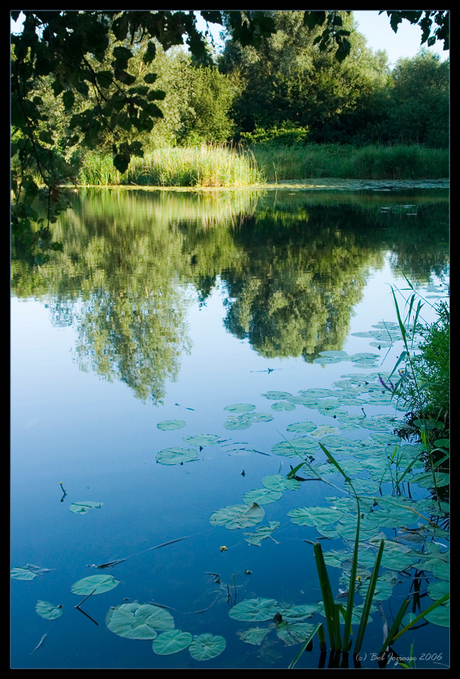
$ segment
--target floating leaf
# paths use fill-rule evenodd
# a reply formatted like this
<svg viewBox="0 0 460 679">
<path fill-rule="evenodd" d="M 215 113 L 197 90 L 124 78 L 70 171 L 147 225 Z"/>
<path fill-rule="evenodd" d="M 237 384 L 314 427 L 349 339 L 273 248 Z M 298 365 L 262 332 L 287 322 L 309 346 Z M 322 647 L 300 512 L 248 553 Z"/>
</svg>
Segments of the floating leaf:
<svg viewBox="0 0 460 679">
<path fill-rule="evenodd" d="M 243 403 L 239 403 L 237 404 L 229 405 L 225 407 L 224 406 L 224 410 L 232 412 L 242 413 L 246 413 L 255 410 L 256 406 L 251 404 Z"/>
<path fill-rule="evenodd" d="M 19 580 L 31 580 L 35 578 L 38 574 L 26 566 L 27 567 L 16 567 L 10 570 L 10 574 L 11 578 Z"/>
<path fill-rule="evenodd" d="M 450 482 L 450 474 L 443 472 L 427 472 L 415 475 L 411 478 L 411 482 L 416 484 L 421 487 L 426 488 L 442 487 L 448 485 Z"/>
<path fill-rule="evenodd" d="M 332 508 L 324 507 L 303 507 L 294 509 L 288 512 L 292 522 L 304 526 L 325 526 L 333 523 L 339 520 L 343 516 L 343 512 Z"/>
<path fill-rule="evenodd" d="M 119 584 L 119 581 L 114 579 L 112 575 L 104 574 L 96 575 L 89 576 L 78 581 L 72 585 L 71 590 L 75 595 L 101 594 L 111 590 Z"/>
<path fill-rule="evenodd" d="M 263 628 L 255 627 L 248 630 L 241 630 L 237 632 L 238 637 L 244 642 L 253 645 L 259 646 L 264 640 L 267 635 L 271 630 L 268 628 Z"/>
<path fill-rule="evenodd" d="M 450 627 L 450 607 L 448 603 L 440 605 L 439 606 L 423 617 L 432 624 L 446 628 Z"/>
<path fill-rule="evenodd" d="M 260 546 L 261 542 L 265 539 L 271 536 L 272 532 L 280 525 L 279 522 L 269 522 L 269 526 L 261 526 L 256 529 L 253 533 L 244 533 L 245 539 L 248 543 L 256 546 Z"/>
<path fill-rule="evenodd" d="M 315 626 L 310 623 L 291 623 L 283 619 L 281 622 L 276 625 L 276 632 L 278 637 L 288 646 L 294 645 L 300 643 L 306 639 L 313 630 Z"/>
<path fill-rule="evenodd" d="M 264 478 L 262 482 L 265 487 L 274 490 L 279 491 L 296 490 L 299 488 L 300 484 L 298 480 L 294 478 L 288 478 L 284 476 L 278 475 L 269 475 Z"/>
<path fill-rule="evenodd" d="M 63 614 L 62 605 L 55 606 L 50 603 L 45 601 L 39 600 L 36 605 L 35 609 L 38 614 L 43 618 L 51 620 L 57 619 Z"/>
<path fill-rule="evenodd" d="M 271 405 L 271 408 L 276 411 L 291 411 L 295 409 L 295 404 L 285 401 L 280 401 Z"/>
<path fill-rule="evenodd" d="M 170 613 L 163 608 L 150 604 L 141 604 L 134 602 L 123 604 L 117 607 L 111 607 L 106 618 L 106 623 L 109 630 L 122 637 L 133 639 L 155 639 L 158 631 L 169 630 L 174 629 L 174 620 Z"/>
<path fill-rule="evenodd" d="M 157 428 L 164 431 L 169 430 L 173 430 L 185 427 L 187 423 L 183 420 L 176 419 L 178 420 L 176 420 L 162 421 L 157 424 Z"/>
<path fill-rule="evenodd" d="M 234 619 L 242 621 L 251 621 L 253 622 L 271 620 L 280 608 L 276 600 L 265 598 L 260 598 L 247 599 L 240 602 L 231 608 L 229 612 L 229 616 Z"/>
<path fill-rule="evenodd" d="M 292 397 L 292 396 L 293 395 L 288 392 L 278 391 L 270 391 L 262 395 L 269 400 L 281 400 L 286 399 Z"/>
<path fill-rule="evenodd" d="M 276 501 L 282 497 L 282 492 L 277 490 L 273 490 L 268 488 L 262 488 L 260 489 L 256 489 L 249 491 L 243 495 L 244 502 L 248 503 L 268 504 Z"/>
<path fill-rule="evenodd" d="M 196 450 L 177 447 L 178 448 L 170 448 L 164 449 L 157 453 L 156 458 L 157 463 L 165 465 L 176 465 L 195 460 L 198 458 L 198 454 Z"/>
<path fill-rule="evenodd" d="M 160 633 L 152 642 L 152 648 L 155 654 L 160 655 L 169 655 L 174 654 L 183 650 L 189 646 L 193 638 L 191 633 L 182 631 L 178 629 L 173 629 Z"/>
<path fill-rule="evenodd" d="M 236 529 L 243 528 L 254 525 L 261 522 L 265 515 L 264 511 L 258 504 L 253 503 L 249 508 L 247 504 L 228 506 L 221 509 L 212 514 L 209 521 L 213 525 L 225 525 L 227 529 L 231 530 Z"/>
<path fill-rule="evenodd" d="M 198 636 L 192 641 L 189 647 L 190 654 L 195 660 L 204 661 L 214 658 L 222 653 L 226 646 L 226 641 L 222 636 L 206 633 Z"/>
<path fill-rule="evenodd" d="M 287 431 L 292 432 L 308 433 L 313 431 L 317 429 L 317 425 L 309 420 L 304 422 L 292 423 L 286 429 Z"/>
<path fill-rule="evenodd" d="M 98 509 L 102 507 L 102 502 L 87 501 L 85 502 L 81 502 L 73 503 L 69 506 L 69 510 L 74 513 L 84 514 L 89 510 L 94 509 Z"/>
<path fill-rule="evenodd" d="M 203 447 L 217 444 L 221 440 L 217 435 L 207 434 L 205 435 L 200 435 L 185 437 L 183 437 L 184 442 L 195 445 Z"/>
</svg>

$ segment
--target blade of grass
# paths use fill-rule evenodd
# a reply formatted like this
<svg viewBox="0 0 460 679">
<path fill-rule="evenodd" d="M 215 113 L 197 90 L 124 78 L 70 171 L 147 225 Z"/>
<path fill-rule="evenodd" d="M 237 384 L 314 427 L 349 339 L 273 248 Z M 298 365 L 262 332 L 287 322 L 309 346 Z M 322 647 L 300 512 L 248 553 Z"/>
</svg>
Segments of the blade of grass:
<svg viewBox="0 0 460 679">
<path fill-rule="evenodd" d="M 314 548 L 314 552 L 323 601 L 326 620 L 329 636 L 331 651 L 340 651 L 341 647 L 340 638 L 340 625 L 338 613 L 338 606 L 334 601 L 327 571 L 320 543 L 315 543 Z"/>
<path fill-rule="evenodd" d="M 402 619 L 409 605 L 410 601 L 408 598 L 402 604 L 387 635 L 380 651 L 379 656 L 383 656 L 391 642 L 392 642 L 395 635 L 396 634 Z"/>
<path fill-rule="evenodd" d="M 364 603 L 362 613 L 355 644 L 354 653 L 357 654 L 360 652 L 365 632 L 375 590 L 384 548 L 384 540 L 382 540 L 379 549 L 371 576 L 367 593 Z"/>
<path fill-rule="evenodd" d="M 450 594 L 448 593 L 435 602 L 429 607 L 415 618 L 407 625 L 402 629 L 391 639 L 389 643 L 393 643 L 409 629 L 415 624 L 422 619 L 429 613 L 444 603 L 450 598 Z"/>
<path fill-rule="evenodd" d="M 318 623 L 313 630 L 302 644 L 298 652 L 288 667 L 288 669 L 292 669 L 296 664 L 301 656 L 316 633 L 318 632 L 318 637 L 320 637 L 320 629 L 322 630 L 323 626 L 322 623 Z M 324 639 L 324 632 L 322 636 Z M 321 645 L 321 640 L 320 643 Z"/>
<path fill-rule="evenodd" d="M 358 561 L 359 537 L 360 529 L 360 507 L 358 498 L 356 497 L 358 507 L 357 516 L 357 524 L 355 542 L 350 574 L 350 579 L 348 596 L 344 630 L 343 637 L 342 650 L 345 654 L 348 652 L 351 641 L 350 637 L 352 632 L 351 625 L 353 610 L 354 599 L 356 578 Z"/>
</svg>

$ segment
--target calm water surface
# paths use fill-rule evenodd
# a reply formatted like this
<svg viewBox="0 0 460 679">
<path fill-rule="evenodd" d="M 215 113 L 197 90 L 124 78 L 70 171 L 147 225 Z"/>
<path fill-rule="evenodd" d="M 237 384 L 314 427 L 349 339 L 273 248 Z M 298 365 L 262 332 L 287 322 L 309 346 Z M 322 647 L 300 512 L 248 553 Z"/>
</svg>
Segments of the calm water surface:
<svg viewBox="0 0 460 679">
<path fill-rule="evenodd" d="M 267 476 L 284 476 L 303 459 L 274 453 L 272 446 L 297 436 L 288 425 L 309 421 L 316 436 L 335 434 L 356 441 L 373 433 L 364 427 L 344 428 L 327 408 L 286 400 L 303 390 L 330 388 L 350 376 L 390 372 L 402 350 L 402 342 L 358 335 L 384 322 L 396 322 L 390 286 L 407 289 L 405 275 L 427 300 L 422 313 L 427 321 L 435 319 L 430 305 L 442 298 L 449 271 L 447 189 L 411 190 L 398 191 L 312 192 L 292 191 L 211 193 L 192 195 L 175 192 L 119 191 L 82 192 L 73 198 L 73 209 L 61 217 L 55 237 L 64 243 L 64 253 L 35 271 L 13 257 L 11 316 L 11 569 L 32 565 L 48 570 L 28 580 L 11 579 L 11 667 L 16 668 L 287 668 L 300 646 L 285 644 L 272 620 L 245 622 L 228 616 L 232 606 L 247 599 L 268 598 L 283 604 L 316 604 L 321 598 L 311 543 L 319 536 L 315 526 L 295 525 L 287 513 L 295 508 L 324 506 L 341 491 L 321 481 L 307 481 L 270 503 L 256 502 L 266 513 L 261 523 L 235 530 L 209 522 L 217 509 L 242 504 Z M 195 637 L 207 633 L 225 638 L 225 650 L 214 658 L 200 662 L 186 649 L 171 655 L 154 654 L 151 640 L 124 638 L 106 627 L 108 610 L 129 602 L 166 606 L 177 628 Z M 396 651 L 407 658 L 413 642 L 418 668 L 449 665 L 448 628 L 429 623 L 420 625 L 398 641 Z M 391 596 L 374 609 L 363 647 L 363 666 L 377 668 L 375 657 L 383 641 L 383 622 L 390 622 L 412 584 L 413 571 L 392 573 L 398 583 Z M 72 585 L 85 577 L 104 574 L 119 581 L 115 588 L 88 598 L 72 592 Z M 392 404 L 367 402 L 349 407 L 355 414 L 403 416 Z M 160 450 L 197 451 L 195 460 L 165 465 Z M 256 546 L 246 541 L 258 528 L 278 521 L 273 534 Z M 38 601 L 48 602 L 63 614 L 54 620 L 44 619 L 35 610 Z M 263 642 L 249 644 L 242 633 L 256 626 L 267 630 Z M 300 659 L 297 667 L 319 667 L 318 645 Z M 335 593 L 344 588 L 341 568 L 329 568 Z M 82 514 L 70 511 L 75 502 L 101 505 Z M 246 420 L 237 404 L 247 404 L 241 410 L 263 414 L 259 421 Z M 344 548 L 342 539 L 325 540 L 323 550 Z M 308 450 L 318 463 L 326 459 L 319 447 Z M 117 560 L 123 560 L 106 570 L 92 567 Z M 343 352 L 334 363 L 325 352 Z M 433 602 L 421 597 L 421 611 Z M 340 475 L 327 478 L 340 487 Z M 210 434 L 214 439 L 183 439 Z M 317 613 L 305 622 L 320 622 Z"/>
</svg>

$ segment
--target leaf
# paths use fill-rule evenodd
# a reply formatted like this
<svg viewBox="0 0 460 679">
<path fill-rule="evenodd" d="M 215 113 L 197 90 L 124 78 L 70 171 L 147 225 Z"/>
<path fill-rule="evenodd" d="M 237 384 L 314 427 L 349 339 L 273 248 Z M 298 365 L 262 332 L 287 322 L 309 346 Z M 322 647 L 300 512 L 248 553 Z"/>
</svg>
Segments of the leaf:
<svg viewBox="0 0 460 679">
<path fill-rule="evenodd" d="M 268 628 L 263 628 L 255 627 L 248 630 L 241 630 L 237 632 L 238 637 L 244 642 L 253 645 L 259 646 L 264 640 L 267 635 L 271 630 Z"/>
<path fill-rule="evenodd" d="M 211 515 L 210 522 L 213 525 L 225 525 L 227 529 L 231 530 L 236 529 L 243 528 L 254 525 L 261 522 L 265 515 L 264 511 L 258 504 L 253 503 L 249 508 L 247 504 L 229 506 L 222 508 Z"/>
<path fill-rule="evenodd" d="M 228 615 L 233 619 L 244 621 L 251 621 L 253 622 L 271 620 L 279 610 L 279 606 L 276 600 L 267 598 L 258 598 L 247 599 L 240 602 L 231 608 Z"/>
<path fill-rule="evenodd" d="M 195 445 L 203 447 L 217 444 L 220 440 L 218 436 L 209 434 L 207 435 L 200 435 L 185 437 L 183 437 L 184 442 Z"/>
<path fill-rule="evenodd" d="M 10 570 L 10 574 L 11 578 L 19 580 L 33 580 L 38 574 L 34 572 L 27 567 L 16 567 Z"/>
<path fill-rule="evenodd" d="M 253 533 L 244 533 L 245 539 L 248 543 L 256 546 L 260 546 L 261 542 L 265 539 L 271 536 L 272 532 L 280 525 L 279 522 L 269 522 L 269 526 L 261 526 L 256 529 Z"/>
<path fill-rule="evenodd" d="M 222 636 L 206 633 L 198 636 L 192 641 L 189 647 L 190 654 L 195 660 L 202 661 L 208 660 L 214 658 L 222 653 L 226 646 L 226 641 Z"/>
<path fill-rule="evenodd" d="M 103 503 L 99 502 L 89 501 L 81 502 L 73 503 L 69 506 L 69 510 L 74 513 L 84 514 L 91 509 L 97 509 L 101 508 Z"/>
<path fill-rule="evenodd" d="M 173 430 L 177 429 L 182 428 L 186 426 L 186 422 L 182 420 L 171 420 L 167 421 L 162 421 L 157 424 L 157 428 L 163 431 L 169 430 Z"/>
<path fill-rule="evenodd" d="M 255 410 L 256 406 L 251 404 L 243 403 L 239 403 L 237 404 L 229 405 L 225 407 L 224 406 L 224 410 L 232 412 L 243 413 L 249 412 Z"/>
<path fill-rule="evenodd" d="M 159 451 L 156 456 L 156 462 L 165 465 L 176 465 L 195 460 L 198 458 L 198 454 L 196 450 L 192 449 L 186 449 L 178 447 L 179 448 L 169 448 Z"/>
<path fill-rule="evenodd" d="M 294 509 L 288 512 L 292 522 L 304 526 L 326 526 L 339 520 L 343 516 L 343 512 L 335 509 L 324 507 L 303 507 Z"/>
<path fill-rule="evenodd" d="M 89 576 L 78 581 L 72 585 L 71 590 L 75 595 L 101 594 L 114 589 L 119 583 L 119 581 L 114 579 L 112 575 L 107 574 L 95 575 Z"/>
<path fill-rule="evenodd" d="M 243 501 L 247 503 L 251 503 L 266 504 L 279 500 L 282 496 L 282 492 L 277 490 L 273 490 L 268 488 L 263 488 L 259 489 L 256 489 L 249 491 L 243 495 Z"/>
<path fill-rule="evenodd" d="M 184 632 L 179 629 L 173 629 L 160 633 L 152 642 L 152 648 L 155 654 L 160 655 L 170 655 L 181 651 L 189 646 L 193 639 L 192 634 L 188 632 Z"/>
<path fill-rule="evenodd" d="M 269 475 L 264 478 L 262 482 L 265 487 L 273 490 L 280 491 L 297 490 L 300 486 L 300 482 L 296 479 L 292 478 L 288 478 L 280 475 Z"/>
<path fill-rule="evenodd" d="M 285 431 L 293 432 L 308 433 L 313 431 L 318 428 L 315 423 L 308 421 L 303 422 L 293 423 L 287 426 Z"/>
<path fill-rule="evenodd" d="M 36 605 L 35 609 L 38 614 L 43 618 L 51 620 L 59 618 L 63 614 L 62 605 L 55 606 L 50 603 L 45 601 L 39 600 Z"/>
<path fill-rule="evenodd" d="M 174 629 L 174 622 L 173 618 L 169 612 L 162 608 L 151 604 L 141 604 L 134 602 L 123 604 L 117 607 L 112 607 L 109 611 L 106 618 L 106 623 L 109 630 L 118 635 L 126 638 L 135 639 L 155 639 L 157 635 L 157 631 L 161 631 Z"/>
</svg>

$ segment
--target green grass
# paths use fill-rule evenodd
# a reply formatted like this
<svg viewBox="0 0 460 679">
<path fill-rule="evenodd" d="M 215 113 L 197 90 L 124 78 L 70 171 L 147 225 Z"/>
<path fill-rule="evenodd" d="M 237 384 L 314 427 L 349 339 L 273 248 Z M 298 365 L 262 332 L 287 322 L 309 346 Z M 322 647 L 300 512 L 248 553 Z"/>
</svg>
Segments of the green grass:
<svg viewBox="0 0 460 679">
<path fill-rule="evenodd" d="M 123 176 L 116 171 L 110 156 L 101 157 L 93 153 L 85 157 L 79 176 L 79 184 L 103 186 L 126 184 L 131 185 L 173 187 L 233 187 L 256 186 L 262 183 L 317 178 L 379 179 L 383 180 L 406 179 L 441 179 L 449 176 L 449 150 L 427 148 L 419 146 L 369 146 L 360 148 L 340 145 L 297 144 L 290 146 L 279 144 L 254 144 L 246 149 L 218 144 L 209 144 L 198 147 L 165 147 L 146 153 L 144 157 L 133 157 L 128 170 Z"/>
<path fill-rule="evenodd" d="M 409 146 L 370 146 L 359 148 L 351 146 L 306 144 L 292 146 L 270 145 L 253 145 L 251 148 L 258 166 L 268 181 L 300 180 L 308 178 L 330 177 L 356 179 L 437 179 L 449 177 L 449 150 L 427 148 L 415 145 Z"/>
</svg>

